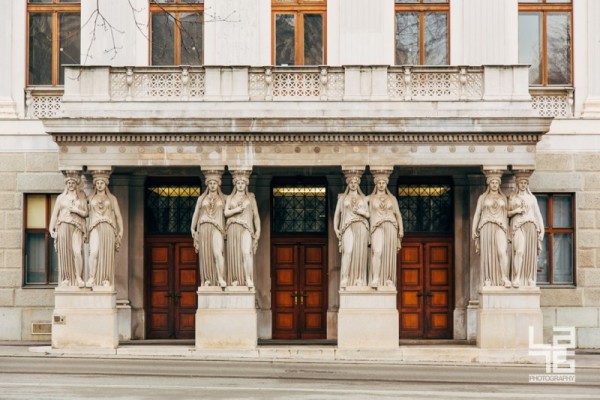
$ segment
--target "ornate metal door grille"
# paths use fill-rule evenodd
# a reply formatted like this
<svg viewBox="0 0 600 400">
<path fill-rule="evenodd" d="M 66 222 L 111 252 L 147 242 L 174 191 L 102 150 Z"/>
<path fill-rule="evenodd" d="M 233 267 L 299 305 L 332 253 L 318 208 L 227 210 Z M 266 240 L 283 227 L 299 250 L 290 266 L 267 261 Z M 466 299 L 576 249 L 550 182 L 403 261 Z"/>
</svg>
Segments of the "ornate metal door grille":
<svg viewBox="0 0 600 400">
<path fill-rule="evenodd" d="M 452 187 L 448 184 L 410 184 L 400 183 L 398 186 L 398 197 L 400 210 L 402 215 L 405 232 L 436 233 L 452 233 L 453 223 Z"/>
<path fill-rule="evenodd" d="M 272 229 L 273 233 L 326 233 L 327 229 L 327 215 L 326 211 L 327 197 L 326 187 L 318 185 L 308 186 L 280 185 L 272 188 L 272 204 L 273 208 Z"/>
<path fill-rule="evenodd" d="M 146 221 L 147 233 L 152 234 L 189 234 L 190 230 L 191 222 L 196 202 L 201 191 L 200 185 L 195 184 L 159 184 L 146 187 Z"/>
</svg>

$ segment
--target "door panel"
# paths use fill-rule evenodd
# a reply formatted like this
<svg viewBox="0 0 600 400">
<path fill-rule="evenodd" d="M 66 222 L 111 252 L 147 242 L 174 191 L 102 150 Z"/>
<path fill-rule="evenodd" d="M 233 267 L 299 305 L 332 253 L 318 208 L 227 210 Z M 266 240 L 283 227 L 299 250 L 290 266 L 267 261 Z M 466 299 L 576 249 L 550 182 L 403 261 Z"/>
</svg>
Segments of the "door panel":
<svg viewBox="0 0 600 400">
<path fill-rule="evenodd" d="M 398 271 L 399 271 L 398 284 L 398 308 L 400 315 L 400 336 L 408 338 L 419 337 L 423 335 L 423 303 L 422 298 L 424 286 L 423 283 L 423 245 L 420 243 L 403 243 L 399 256 Z"/>
<path fill-rule="evenodd" d="M 292 339 L 301 338 L 308 339 L 325 338 L 326 334 L 327 303 L 326 298 L 327 269 L 326 260 L 326 238 L 313 238 L 305 240 L 290 237 L 282 239 L 272 238 L 272 302 L 273 324 L 273 338 L 280 339 Z"/>
<path fill-rule="evenodd" d="M 425 309 L 426 319 L 429 323 L 424 336 L 427 338 L 450 338 L 452 335 L 452 303 L 451 299 L 452 247 L 451 242 L 434 242 L 425 244 L 426 258 L 426 305 Z"/>
<path fill-rule="evenodd" d="M 146 242 L 147 255 L 146 260 L 146 266 L 147 286 L 146 290 L 147 306 L 147 337 L 160 339 L 173 338 L 195 338 L 195 316 L 197 308 L 197 291 L 199 280 L 198 260 L 190 238 L 184 237 L 149 237 Z"/>
<path fill-rule="evenodd" d="M 403 242 L 403 246 L 399 255 L 398 266 L 398 308 L 400 315 L 400 338 L 451 338 L 452 334 L 452 242 L 450 238 L 440 237 L 407 237 Z"/>
</svg>

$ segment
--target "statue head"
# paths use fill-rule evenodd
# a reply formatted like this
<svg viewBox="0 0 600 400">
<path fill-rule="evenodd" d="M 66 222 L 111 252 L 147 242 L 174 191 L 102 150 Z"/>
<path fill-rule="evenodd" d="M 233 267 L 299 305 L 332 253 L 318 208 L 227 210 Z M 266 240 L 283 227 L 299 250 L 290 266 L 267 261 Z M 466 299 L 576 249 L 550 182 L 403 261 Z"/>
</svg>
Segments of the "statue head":
<svg viewBox="0 0 600 400">
<path fill-rule="evenodd" d="M 236 188 L 237 188 L 239 182 L 243 182 L 247 188 L 248 184 L 249 186 L 249 178 L 251 174 L 251 170 L 235 170 L 231 172 L 233 177 L 233 183 Z"/>
<path fill-rule="evenodd" d="M 203 172 L 205 179 L 206 184 L 211 181 L 215 181 L 218 185 L 219 186 L 221 186 L 222 180 L 222 171 L 218 170 L 208 170 Z"/>
<path fill-rule="evenodd" d="M 77 185 L 79 185 L 81 181 L 81 171 L 73 170 L 67 170 L 62 172 L 65 177 L 64 180 L 66 184 L 71 181 L 75 183 Z"/>
</svg>

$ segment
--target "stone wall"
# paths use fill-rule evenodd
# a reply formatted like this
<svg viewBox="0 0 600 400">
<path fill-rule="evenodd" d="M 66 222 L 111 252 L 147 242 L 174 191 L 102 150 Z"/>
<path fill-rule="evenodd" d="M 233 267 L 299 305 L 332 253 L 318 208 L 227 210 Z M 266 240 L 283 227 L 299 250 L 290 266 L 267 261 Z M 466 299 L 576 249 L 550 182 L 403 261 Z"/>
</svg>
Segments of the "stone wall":
<svg viewBox="0 0 600 400">
<path fill-rule="evenodd" d="M 0 340 L 50 340 L 50 335 L 32 334 L 32 322 L 50 322 L 54 302 L 54 288 L 23 288 L 22 282 L 23 278 L 24 202 L 24 193 L 38 193 L 59 192 L 64 186 L 62 175 L 58 172 L 58 153 L 0 153 L 0 320 L 2 324 L 0 331 Z"/>
<path fill-rule="evenodd" d="M 536 171 L 532 177 L 531 188 L 533 192 L 566 192 L 575 193 L 576 220 L 575 243 L 576 264 L 575 269 L 575 287 L 542 289 L 541 304 L 544 314 L 544 337 L 546 341 L 552 341 L 552 326 L 573 326 L 577 328 L 577 343 L 579 348 L 600 348 L 600 163 L 600 133 L 594 133 L 589 127 L 590 121 L 570 122 L 568 128 L 566 121 L 555 121 L 551 130 L 538 146 L 538 153 L 536 159 Z"/>
</svg>

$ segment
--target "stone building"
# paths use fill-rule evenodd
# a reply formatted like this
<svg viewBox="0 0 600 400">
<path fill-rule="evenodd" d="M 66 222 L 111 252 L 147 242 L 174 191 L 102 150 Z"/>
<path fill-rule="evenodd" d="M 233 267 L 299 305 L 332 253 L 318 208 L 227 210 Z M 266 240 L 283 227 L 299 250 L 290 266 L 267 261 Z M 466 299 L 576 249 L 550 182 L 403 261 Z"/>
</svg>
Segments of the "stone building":
<svg viewBox="0 0 600 400">
<path fill-rule="evenodd" d="M 256 195 L 263 231 L 254 263 L 259 339 L 337 339 L 338 328 L 340 257 L 332 220 L 337 197 L 344 189 L 344 169 L 363 170 L 362 192 L 373 192 L 372 170 L 392 169 L 388 187 L 398 198 L 406 229 L 398 269 L 399 339 L 477 340 L 477 319 L 481 287 L 479 265 L 470 231 L 477 198 L 485 189 L 485 171 L 503 171 L 502 190 L 508 194 L 515 188 L 514 173 L 532 169 L 531 186 L 543 212 L 546 234 L 538 271 L 545 340 L 550 340 L 553 326 L 575 326 L 579 348 L 600 348 L 600 25 L 600 4 L 594 0 L 483 1 L 477 0 L 188 0 L 100 0 L 7 1 L 1 16 L 0 104 L 0 340 L 49 340 L 58 267 L 48 228 L 50 209 L 64 186 L 62 170 L 78 170 L 89 179 L 95 170 L 111 170 L 110 189 L 120 202 L 126 232 L 117 257 L 116 285 L 119 339 L 194 338 L 198 269 L 189 229 L 195 201 L 205 187 L 202 170 L 222 169 L 224 193 L 231 193 L 231 171 L 251 168 L 250 190 Z"/>
</svg>

